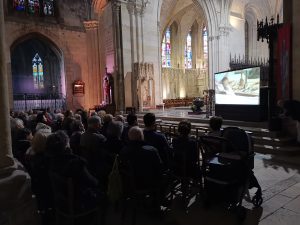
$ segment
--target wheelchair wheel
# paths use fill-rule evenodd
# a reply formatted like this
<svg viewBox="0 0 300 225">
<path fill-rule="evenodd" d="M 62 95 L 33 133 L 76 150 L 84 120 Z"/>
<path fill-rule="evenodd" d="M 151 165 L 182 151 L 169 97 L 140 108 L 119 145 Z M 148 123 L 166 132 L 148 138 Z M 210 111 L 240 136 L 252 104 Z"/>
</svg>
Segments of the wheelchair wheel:
<svg viewBox="0 0 300 225">
<path fill-rule="evenodd" d="M 260 207 L 262 204 L 263 203 L 263 199 L 261 195 L 255 194 L 253 198 L 252 197 L 252 202 L 255 207 Z"/>
</svg>

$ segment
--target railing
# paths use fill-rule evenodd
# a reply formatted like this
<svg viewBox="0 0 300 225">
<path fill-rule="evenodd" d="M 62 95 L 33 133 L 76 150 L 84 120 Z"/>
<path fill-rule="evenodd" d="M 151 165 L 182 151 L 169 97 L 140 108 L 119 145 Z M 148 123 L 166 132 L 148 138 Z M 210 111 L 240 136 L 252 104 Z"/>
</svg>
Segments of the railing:
<svg viewBox="0 0 300 225">
<path fill-rule="evenodd" d="M 34 109 L 44 109 L 48 108 L 55 109 L 66 109 L 66 99 L 64 95 L 62 94 L 39 94 L 23 93 L 21 94 L 14 94 L 13 97 L 13 110 L 16 111 L 26 111 Z"/>
<path fill-rule="evenodd" d="M 263 58 L 248 58 L 244 56 L 236 55 L 232 56 L 230 53 L 230 66 L 231 70 L 238 70 L 247 68 L 252 67 L 260 67 L 261 69 L 261 86 L 267 86 L 268 81 L 269 77 L 269 59 Z"/>
</svg>

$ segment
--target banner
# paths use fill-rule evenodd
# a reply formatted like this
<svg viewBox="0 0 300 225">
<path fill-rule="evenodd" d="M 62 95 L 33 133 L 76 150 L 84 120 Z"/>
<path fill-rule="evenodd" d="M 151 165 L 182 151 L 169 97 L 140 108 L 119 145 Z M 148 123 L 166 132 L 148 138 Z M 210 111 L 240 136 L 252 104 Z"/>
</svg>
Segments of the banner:
<svg viewBox="0 0 300 225">
<path fill-rule="evenodd" d="M 278 31 L 278 41 L 277 52 L 278 50 L 277 57 L 277 69 L 276 73 L 277 93 L 277 100 L 287 100 L 292 98 L 292 51 L 291 47 L 292 47 L 291 43 L 292 43 L 291 37 L 292 31 L 291 24 L 284 24 Z"/>
</svg>

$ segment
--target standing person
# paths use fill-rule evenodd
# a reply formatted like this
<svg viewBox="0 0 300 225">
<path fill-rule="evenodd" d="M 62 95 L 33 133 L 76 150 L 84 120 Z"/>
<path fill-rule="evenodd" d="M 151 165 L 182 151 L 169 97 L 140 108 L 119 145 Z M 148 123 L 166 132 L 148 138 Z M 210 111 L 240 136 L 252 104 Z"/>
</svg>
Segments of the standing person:
<svg viewBox="0 0 300 225">
<path fill-rule="evenodd" d="M 166 138 L 165 135 L 156 131 L 156 118 L 154 114 L 152 113 L 148 113 L 144 115 L 143 120 L 145 125 L 144 134 L 145 142 L 149 145 L 153 146 L 154 147 L 158 150 L 160 157 L 166 169 L 169 165 L 169 152 L 170 148 Z"/>
</svg>

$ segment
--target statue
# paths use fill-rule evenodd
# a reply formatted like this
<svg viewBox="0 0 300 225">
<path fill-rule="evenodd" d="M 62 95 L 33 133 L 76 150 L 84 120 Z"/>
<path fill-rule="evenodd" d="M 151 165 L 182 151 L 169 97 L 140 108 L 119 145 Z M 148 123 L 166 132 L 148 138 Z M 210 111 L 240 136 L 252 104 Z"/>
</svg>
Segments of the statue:
<svg viewBox="0 0 300 225">
<path fill-rule="evenodd" d="M 105 75 L 103 84 L 104 88 L 104 98 L 105 104 L 113 104 L 113 98 L 112 100 L 113 92 L 113 79 L 112 74 L 111 74 L 107 72 L 107 67 L 106 69 L 106 77 Z"/>
</svg>

